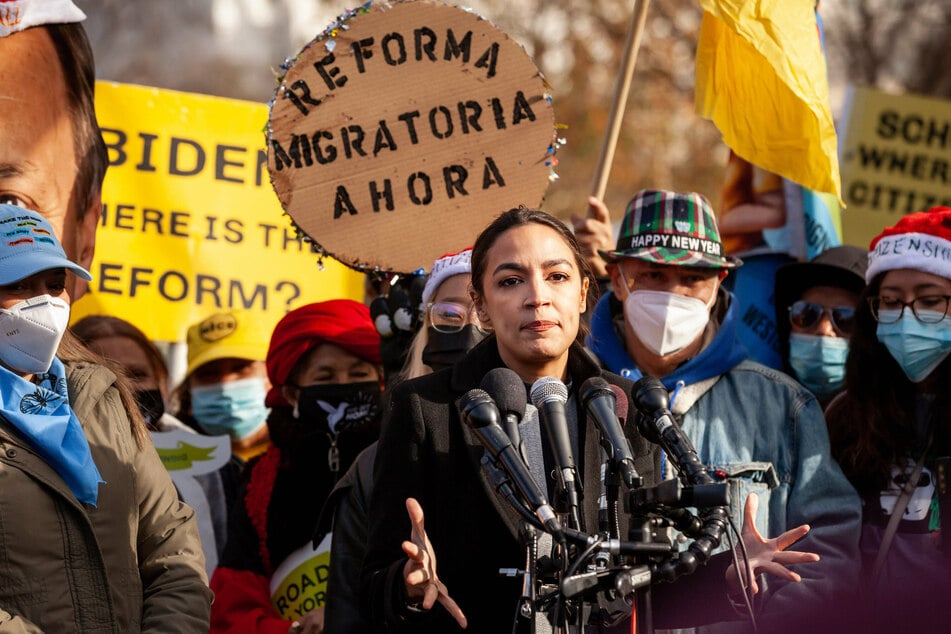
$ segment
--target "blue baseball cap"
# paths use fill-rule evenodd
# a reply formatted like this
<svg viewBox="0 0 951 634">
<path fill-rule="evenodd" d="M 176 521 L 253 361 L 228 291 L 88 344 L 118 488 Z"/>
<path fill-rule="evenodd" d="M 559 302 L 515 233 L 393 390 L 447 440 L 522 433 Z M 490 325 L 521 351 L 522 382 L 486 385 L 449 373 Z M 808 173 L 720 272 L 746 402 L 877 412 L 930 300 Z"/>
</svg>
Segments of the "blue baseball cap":
<svg viewBox="0 0 951 634">
<path fill-rule="evenodd" d="M 91 273 L 68 259 L 50 223 L 37 212 L 9 204 L 0 204 L 0 285 L 11 284 L 46 270 L 60 268 L 65 268 L 72 271 L 79 277 L 87 281 L 92 279 Z"/>
</svg>

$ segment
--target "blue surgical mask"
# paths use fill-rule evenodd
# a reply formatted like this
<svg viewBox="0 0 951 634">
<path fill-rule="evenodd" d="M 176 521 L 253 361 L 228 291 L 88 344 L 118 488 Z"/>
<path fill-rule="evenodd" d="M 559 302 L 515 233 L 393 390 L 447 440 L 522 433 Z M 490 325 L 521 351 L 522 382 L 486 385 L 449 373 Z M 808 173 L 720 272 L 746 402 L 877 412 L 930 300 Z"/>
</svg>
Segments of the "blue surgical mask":
<svg viewBox="0 0 951 634">
<path fill-rule="evenodd" d="M 951 352 L 951 320 L 946 317 L 936 323 L 923 323 L 913 316 L 910 310 L 906 310 L 903 316 L 893 323 L 879 323 L 877 327 L 877 338 L 887 348 L 891 355 L 898 363 L 910 381 L 917 383 L 928 377 L 931 373 Z M 899 312 L 882 310 L 882 315 Z"/>
<path fill-rule="evenodd" d="M 191 388 L 192 415 L 206 432 L 211 435 L 228 435 L 234 440 L 243 440 L 265 425 L 269 410 L 265 406 L 266 389 L 265 380 L 260 377 L 244 379 Z"/>
<path fill-rule="evenodd" d="M 841 337 L 832 337 L 793 333 L 790 337 L 789 363 L 800 383 L 820 398 L 831 396 L 843 387 L 845 376 L 845 365 L 849 349 L 849 339 Z"/>
</svg>

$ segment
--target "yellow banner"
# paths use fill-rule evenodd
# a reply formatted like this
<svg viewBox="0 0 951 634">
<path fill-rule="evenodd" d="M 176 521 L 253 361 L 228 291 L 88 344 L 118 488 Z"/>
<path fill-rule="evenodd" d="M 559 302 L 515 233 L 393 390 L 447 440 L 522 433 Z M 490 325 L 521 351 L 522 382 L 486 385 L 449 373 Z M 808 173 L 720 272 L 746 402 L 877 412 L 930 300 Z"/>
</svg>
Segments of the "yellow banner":
<svg viewBox="0 0 951 634">
<path fill-rule="evenodd" d="M 904 214 L 927 210 L 936 205 L 951 206 L 951 101 L 908 95 L 892 95 L 869 88 L 852 88 L 848 99 L 842 153 L 842 182 L 847 209 L 842 212 L 843 241 L 868 249 L 870 241 L 886 227 L 896 224 Z"/>
<path fill-rule="evenodd" d="M 320 260 L 309 244 L 300 240 L 274 193 L 267 174 L 264 130 L 269 114 L 265 104 L 99 81 L 96 88 L 96 111 L 109 151 L 110 166 L 103 189 L 103 210 L 88 293 L 72 307 L 73 320 L 92 314 L 111 314 L 129 320 L 156 341 L 184 341 L 188 326 L 217 311 L 240 308 L 263 312 L 272 326 L 288 311 L 310 302 L 336 298 L 363 299 L 363 276 L 331 259 Z"/>
</svg>

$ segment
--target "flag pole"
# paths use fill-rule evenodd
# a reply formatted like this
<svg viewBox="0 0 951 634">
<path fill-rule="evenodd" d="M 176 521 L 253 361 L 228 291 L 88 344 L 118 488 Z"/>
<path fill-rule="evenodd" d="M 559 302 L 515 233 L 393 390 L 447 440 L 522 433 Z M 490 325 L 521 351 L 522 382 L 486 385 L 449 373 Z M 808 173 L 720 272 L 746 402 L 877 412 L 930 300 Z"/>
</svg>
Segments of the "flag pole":
<svg viewBox="0 0 951 634">
<path fill-rule="evenodd" d="M 635 0 L 636 4 L 631 24 L 629 25 L 621 67 L 615 89 L 611 111 L 593 183 L 592 195 L 603 200 L 612 163 L 630 87 L 637 56 L 645 26 L 649 0 Z"/>
</svg>

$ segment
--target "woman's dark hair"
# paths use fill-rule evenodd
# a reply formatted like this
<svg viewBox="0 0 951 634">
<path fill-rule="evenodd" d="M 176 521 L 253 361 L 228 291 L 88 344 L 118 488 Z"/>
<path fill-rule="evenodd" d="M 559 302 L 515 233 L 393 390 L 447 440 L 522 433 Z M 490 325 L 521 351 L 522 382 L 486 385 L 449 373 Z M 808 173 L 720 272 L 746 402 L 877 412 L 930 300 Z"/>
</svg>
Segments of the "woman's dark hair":
<svg viewBox="0 0 951 634">
<path fill-rule="evenodd" d="M 877 296 L 885 272 L 876 276 L 862 293 L 857 307 L 855 324 L 846 365 L 846 391 L 831 403 L 826 412 L 833 456 L 839 463 L 848 478 L 859 491 L 876 491 L 885 488 L 893 465 L 905 465 L 916 443 L 916 401 L 917 385 L 909 380 L 887 349 L 877 338 L 877 322 L 871 312 L 867 298 Z M 928 380 L 942 386 L 951 385 L 951 357 L 934 370 Z M 933 406 L 940 416 L 951 418 L 951 394 L 939 389 Z M 913 318 L 907 309 L 903 318 Z M 948 428 L 948 424 L 939 422 L 939 427 Z"/>
<path fill-rule="evenodd" d="M 139 328 L 124 320 L 113 316 L 99 315 L 90 315 L 81 319 L 71 326 L 72 331 L 86 347 L 92 348 L 94 343 L 98 340 L 110 337 L 121 337 L 129 339 L 136 343 L 145 354 L 159 383 L 164 387 L 168 379 L 168 372 L 166 363 L 160 352 L 155 345 Z"/>
<path fill-rule="evenodd" d="M 116 376 L 115 386 L 119 393 L 121 401 L 129 419 L 130 424 L 137 446 L 140 450 L 147 446 L 148 438 L 148 432 L 137 403 L 129 380 L 126 376 L 123 369 L 117 364 L 104 359 L 86 347 L 68 328 L 64 334 L 57 351 L 57 358 L 66 363 L 86 363 L 104 366 L 113 371 Z"/>
<path fill-rule="evenodd" d="M 533 223 L 551 228 L 562 238 L 571 251 L 581 275 L 589 281 L 586 303 L 586 310 L 590 308 L 596 300 L 597 281 L 590 267 L 582 255 L 580 247 L 574 235 L 564 223 L 548 213 L 520 206 L 502 213 L 480 233 L 473 246 L 471 260 L 471 284 L 473 289 L 479 296 L 483 295 L 483 279 L 486 272 L 488 252 L 500 236 L 511 229 Z M 581 320 L 577 340 L 583 342 L 588 330 L 585 320 Z"/>
</svg>

